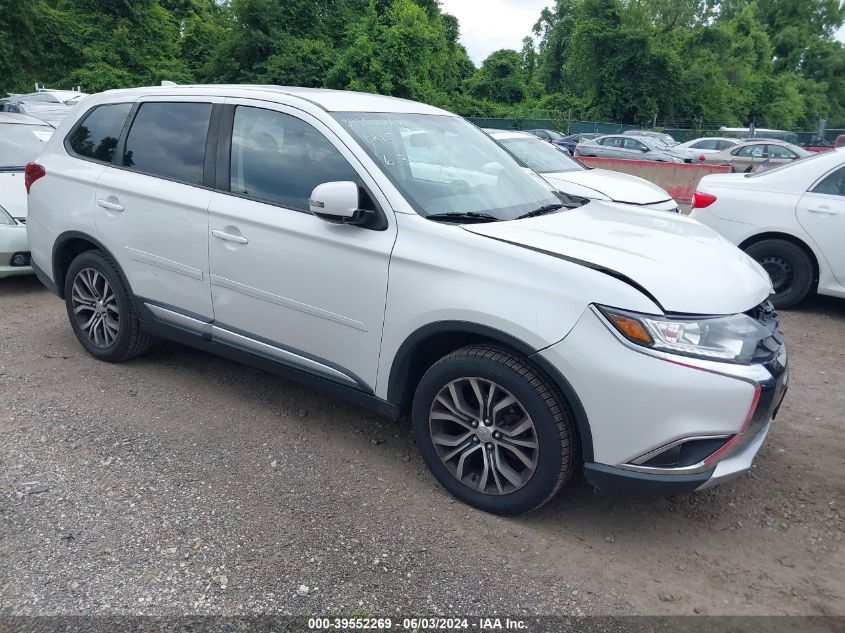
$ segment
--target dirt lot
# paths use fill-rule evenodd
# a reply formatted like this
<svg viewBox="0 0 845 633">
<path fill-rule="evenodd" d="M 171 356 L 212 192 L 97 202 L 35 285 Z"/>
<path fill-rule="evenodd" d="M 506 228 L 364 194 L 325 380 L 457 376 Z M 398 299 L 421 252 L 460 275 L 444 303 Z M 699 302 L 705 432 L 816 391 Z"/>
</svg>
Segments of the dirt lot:
<svg viewBox="0 0 845 633">
<path fill-rule="evenodd" d="M 0 614 L 129 613 L 284 613 L 457 614 L 845 614 L 845 559 L 843 545 L 843 490 L 845 486 L 845 301 L 820 299 L 782 316 L 791 352 L 791 391 L 750 475 L 711 490 L 689 496 L 636 499 L 610 498 L 574 480 L 559 498 L 537 513 L 511 520 L 487 515 L 453 501 L 433 480 L 416 453 L 409 429 L 285 380 L 176 345 L 158 344 L 147 357 L 121 366 L 100 363 L 87 356 L 72 335 L 62 303 L 32 279 L 8 279 L 0 284 Z"/>
</svg>

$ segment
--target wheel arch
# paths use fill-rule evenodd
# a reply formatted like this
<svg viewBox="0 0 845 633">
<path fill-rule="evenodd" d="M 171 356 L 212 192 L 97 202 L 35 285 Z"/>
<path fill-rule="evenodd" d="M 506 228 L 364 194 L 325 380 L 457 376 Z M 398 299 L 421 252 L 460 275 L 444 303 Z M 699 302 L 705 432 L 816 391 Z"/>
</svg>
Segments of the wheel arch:
<svg viewBox="0 0 845 633">
<path fill-rule="evenodd" d="M 820 272 L 819 259 L 813 248 L 804 240 L 792 234 L 779 231 L 767 231 L 761 233 L 755 234 L 742 241 L 738 246 L 741 250 L 745 251 L 748 247 L 760 242 L 771 239 L 779 239 L 794 244 L 806 252 L 810 259 L 813 266 L 813 290 L 817 287 L 819 280 Z"/>
<path fill-rule="evenodd" d="M 125 274 L 115 258 L 108 249 L 96 238 L 86 233 L 78 231 L 66 231 L 58 236 L 53 245 L 52 258 L 52 264 L 53 280 L 57 294 L 60 298 L 65 299 L 65 278 L 69 267 L 74 258 L 85 251 L 94 250 L 100 250 L 111 259 L 126 280 Z"/>
<path fill-rule="evenodd" d="M 440 321 L 421 327 L 408 336 L 399 348 L 392 363 L 388 381 L 387 400 L 397 405 L 402 413 L 408 412 L 417 386 L 424 373 L 438 360 L 449 353 L 467 345 L 491 343 L 506 347 L 524 356 L 529 363 L 546 376 L 559 389 L 574 420 L 582 458 L 586 461 L 593 461 L 592 437 L 586 412 L 576 392 L 567 379 L 553 366 L 536 352 L 538 351 L 519 339 L 492 327 L 465 321 Z"/>
</svg>

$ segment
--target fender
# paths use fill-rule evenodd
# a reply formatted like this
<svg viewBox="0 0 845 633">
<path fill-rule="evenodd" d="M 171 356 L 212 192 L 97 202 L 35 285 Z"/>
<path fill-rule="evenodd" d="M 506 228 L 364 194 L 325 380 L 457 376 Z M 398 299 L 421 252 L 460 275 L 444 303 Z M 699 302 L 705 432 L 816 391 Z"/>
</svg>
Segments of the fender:
<svg viewBox="0 0 845 633">
<path fill-rule="evenodd" d="M 81 239 L 93 243 L 97 248 L 105 253 L 112 261 L 119 270 L 124 279 L 128 279 L 117 260 L 103 243 L 89 234 L 80 231 L 70 230 L 62 233 L 57 237 L 54 243 L 52 253 L 52 288 L 59 297 L 64 299 L 64 283 L 59 283 L 59 274 L 60 270 L 58 254 L 65 243 L 72 239 Z"/>
<path fill-rule="evenodd" d="M 497 329 L 476 323 L 464 321 L 438 321 L 421 327 L 408 336 L 399 348 L 392 364 L 388 384 L 387 400 L 400 406 L 406 395 L 406 382 L 419 351 L 424 343 L 439 335 L 448 334 L 463 334 L 473 338 L 482 338 L 500 343 L 522 354 L 549 377 L 562 393 L 571 411 L 578 430 L 582 459 L 589 462 L 593 460 L 593 443 L 588 419 L 582 403 L 568 380 L 533 348 L 519 339 Z"/>
</svg>

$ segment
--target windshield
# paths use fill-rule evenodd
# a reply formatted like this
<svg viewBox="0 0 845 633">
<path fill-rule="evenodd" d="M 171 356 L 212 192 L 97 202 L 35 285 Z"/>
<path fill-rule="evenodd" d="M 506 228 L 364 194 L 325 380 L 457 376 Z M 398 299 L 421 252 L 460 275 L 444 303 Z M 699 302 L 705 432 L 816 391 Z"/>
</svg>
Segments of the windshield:
<svg viewBox="0 0 845 633">
<path fill-rule="evenodd" d="M 487 214 L 498 220 L 513 219 L 547 205 L 560 205 L 561 200 L 540 177 L 521 166 L 514 157 L 476 127 L 458 117 L 426 114 L 345 113 L 341 112 L 333 115 L 378 165 L 383 172 L 402 193 L 411 206 L 422 216 L 450 213 Z"/>
<path fill-rule="evenodd" d="M 552 145 L 535 138 L 514 138 L 498 139 L 500 143 L 530 167 L 540 173 L 549 173 L 585 170 L 586 168 L 570 156 Z"/>
<path fill-rule="evenodd" d="M 26 163 L 34 161 L 40 152 L 44 144 L 50 137 L 53 131 L 52 127 L 37 125 L 7 124 L 0 124 L 0 169 L 22 169 Z"/>
</svg>

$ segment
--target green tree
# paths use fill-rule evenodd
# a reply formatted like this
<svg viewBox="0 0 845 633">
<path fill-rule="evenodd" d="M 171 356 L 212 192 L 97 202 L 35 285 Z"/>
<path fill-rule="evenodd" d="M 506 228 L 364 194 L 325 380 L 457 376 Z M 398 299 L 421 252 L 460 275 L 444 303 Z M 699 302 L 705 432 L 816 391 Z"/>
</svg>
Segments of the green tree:
<svg viewBox="0 0 845 633">
<path fill-rule="evenodd" d="M 570 89 L 565 73 L 566 65 L 572 40 L 572 35 L 576 25 L 576 0 L 556 0 L 555 7 L 543 9 L 537 22 L 533 28 L 534 35 L 539 38 L 539 52 L 537 61 L 538 71 L 538 77 L 548 92 L 556 92 Z"/>
<path fill-rule="evenodd" d="M 449 97 L 445 89 L 448 84 L 449 48 L 441 15 L 421 6 L 410 0 L 395 0 L 389 3 L 371 0 L 362 17 L 349 28 L 349 45 L 341 54 L 328 76 L 328 83 L 334 87 L 392 95 L 411 99 L 426 100 L 434 104 L 447 105 Z"/>
<path fill-rule="evenodd" d="M 526 96 L 526 75 L 523 65 L 523 58 L 515 50 L 503 49 L 491 53 L 484 61 L 479 71 L 468 80 L 468 90 L 475 97 L 500 103 L 513 105 L 522 102 Z"/>
</svg>

